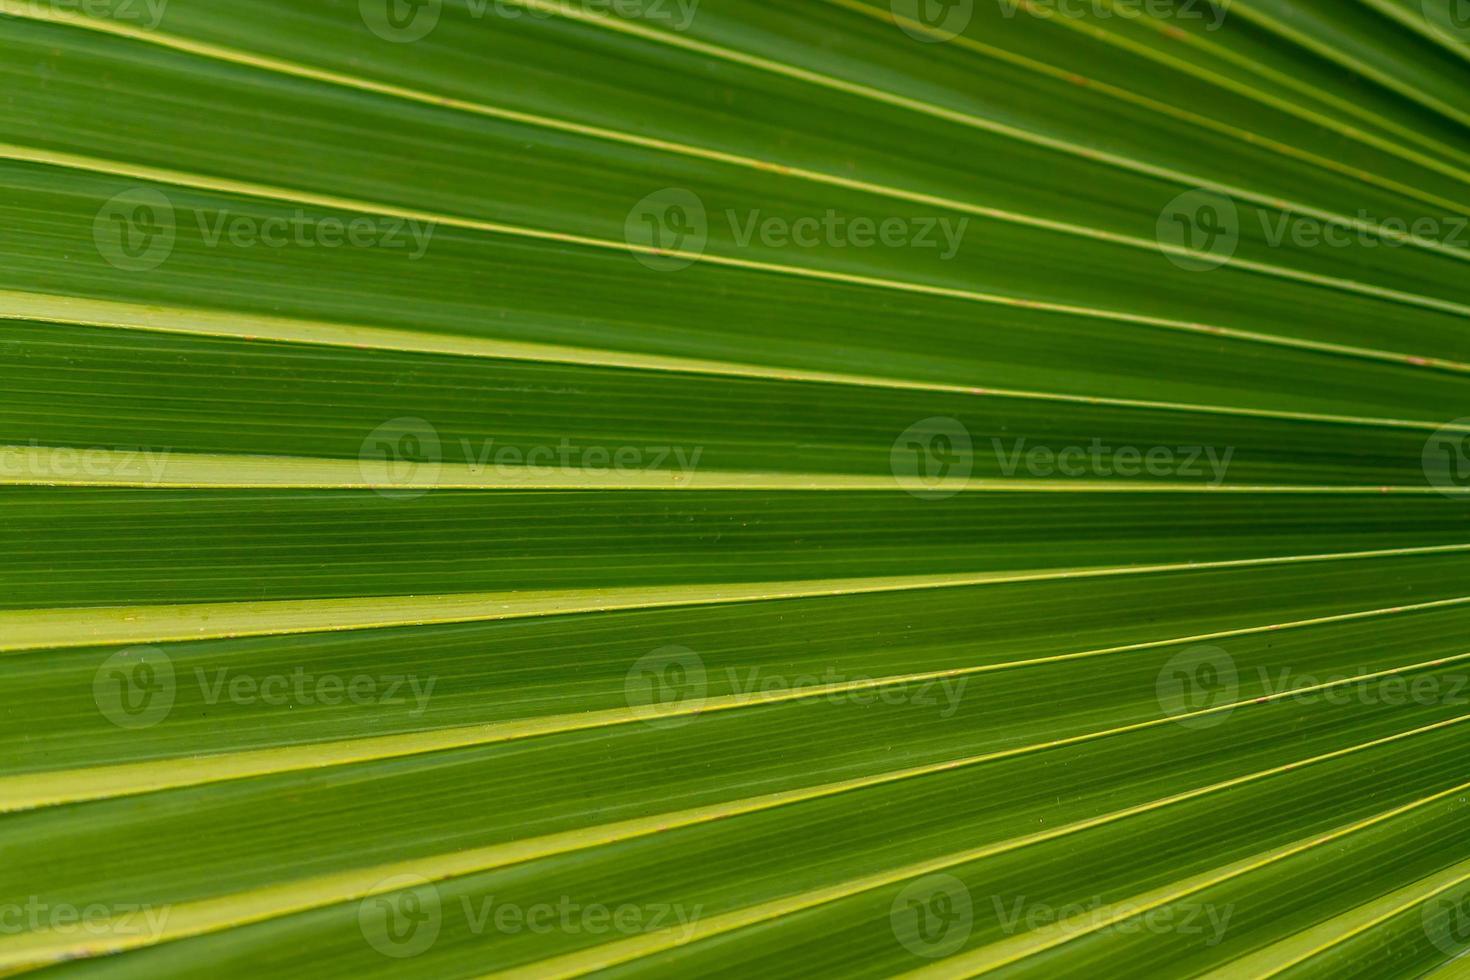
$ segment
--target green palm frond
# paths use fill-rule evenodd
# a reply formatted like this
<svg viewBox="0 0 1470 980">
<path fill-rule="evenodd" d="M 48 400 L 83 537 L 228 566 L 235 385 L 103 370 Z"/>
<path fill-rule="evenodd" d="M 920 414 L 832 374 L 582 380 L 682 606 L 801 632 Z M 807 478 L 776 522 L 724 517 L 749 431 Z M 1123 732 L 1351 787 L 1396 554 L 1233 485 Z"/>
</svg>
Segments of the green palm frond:
<svg viewBox="0 0 1470 980">
<path fill-rule="evenodd" d="M 1406 977 L 1460 972 L 1470 941 L 1470 645 L 1470 5 L 1461 0 L 85 0 L 0 0 L 0 739 L 0 973 L 62 978 L 611 976 Z"/>
</svg>

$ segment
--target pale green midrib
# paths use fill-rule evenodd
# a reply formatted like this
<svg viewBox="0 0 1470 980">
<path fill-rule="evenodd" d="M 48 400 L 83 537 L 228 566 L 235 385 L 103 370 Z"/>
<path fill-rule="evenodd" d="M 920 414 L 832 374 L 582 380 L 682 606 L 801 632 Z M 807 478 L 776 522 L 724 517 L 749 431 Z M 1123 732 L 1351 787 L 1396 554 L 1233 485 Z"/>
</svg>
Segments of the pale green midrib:
<svg viewBox="0 0 1470 980">
<path fill-rule="evenodd" d="M 830 3 L 881 21 L 901 24 L 911 31 L 919 31 L 991 59 L 1001 61 L 1047 77 L 1066 80 L 1070 78 L 1082 79 L 1089 90 L 1203 128 L 1227 135 L 1242 143 L 1307 162 L 1321 168 L 1459 213 L 1466 213 L 1463 204 L 1373 172 L 1362 169 L 1180 107 L 1110 83 L 1072 73 L 1065 69 L 978 41 L 965 34 L 949 37 L 935 28 L 862 0 L 825 0 Z M 1342 127 L 1337 130 L 1375 148 L 1388 151 L 1418 165 L 1436 169 L 1462 183 L 1470 184 L 1470 172 L 1410 152 L 1387 141 L 1376 141 L 1358 130 Z M 1047 17 L 1047 21 L 1066 20 L 1070 18 Z"/>
<path fill-rule="evenodd" d="M 44 445 L 0 445 L 0 485 L 183 489 L 284 489 L 373 490 L 389 495 L 419 495 L 431 492 L 516 490 L 521 491 L 656 491 L 717 492 L 742 491 L 837 493 L 899 492 L 952 495 L 967 493 L 1358 495 L 1470 496 L 1470 486 L 1325 484 L 1321 485 L 1150 481 L 1133 479 L 1031 478 L 953 476 L 932 480 L 882 473 L 861 473 L 711 469 L 688 463 L 658 468 L 617 468 L 612 463 L 599 467 L 548 464 L 519 463 L 415 462 L 410 473 L 395 476 L 386 460 L 169 451 L 141 451 Z"/>
<path fill-rule="evenodd" d="M 397 734 L 177 757 L 68 770 L 51 770 L 0 777 L 0 813 L 23 811 L 280 773 L 414 756 L 428 753 L 635 723 L 653 717 L 660 721 L 851 692 L 1015 670 L 1175 646 L 1452 608 L 1470 602 L 1467 596 L 1172 637 L 1007 662 L 875 678 L 794 690 L 699 698 L 654 710 L 644 706 L 522 718 L 507 721 Z"/>
<path fill-rule="evenodd" d="M 495 235 L 681 260 L 730 269 L 1048 313 L 1124 323 L 1172 331 L 1389 362 L 1402 366 L 1438 368 L 1463 372 L 1464 368 L 1456 363 L 1412 355 L 1102 308 L 1085 307 L 907 280 L 901 280 L 701 252 L 696 253 L 597 238 L 591 236 L 516 225 L 285 188 L 10 144 L 0 144 L 0 158 L 112 175 L 281 202 L 394 217 Z M 1417 296 L 1415 304 L 1470 316 L 1470 305 Z"/>
<path fill-rule="evenodd" d="M 1231 980 L 1239 976 L 1249 976 L 1256 980 L 1267 980 L 1310 960 L 1320 956 L 1449 890 L 1470 880 L 1470 861 L 1463 861 L 1387 894 L 1377 896 L 1323 922 L 1256 950 L 1202 976 L 1202 980 Z"/>
<path fill-rule="evenodd" d="M 693 934 L 685 939 L 678 935 L 681 927 L 673 927 L 518 967 L 512 970 L 484 975 L 486 980 L 539 980 L 543 978 L 569 978 L 627 963 L 681 945 L 738 930 L 907 880 L 1075 834 L 1250 783 L 1462 723 L 1470 719 L 1467 715 L 1252 773 L 1044 831 L 973 848 L 820 889 L 740 909 L 695 923 Z"/>
<path fill-rule="evenodd" d="M 1346 56 L 1339 50 L 1321 42 L 1241 0 L 1232 0 L 1231 13 L 1245 18 L 1292 43 L 1354 72 L 1369 80 L 1390 89 L 1432 111 L 1463 125 L 1470 126 L 1470 114 L 1436 98 L 1418 87 L 1363 62 Z"/>
<path fill-rule="evenodd" d="M 29 10 L 27 16 L 113 34 L 227 62 L 453 110 L 672 153 L 938 207 L 1018 225 L 1182 257 L 1197 257 L 1198 253 L 1184 247 L 934 195 L 776 163 L 707 148 L 491 106 L 484 103 L 445 96 L 223 46 L 56 11 L 41 13 L 14 0 L 0 0 L 0 11 L 10 3 Z M 1223 264 L 1248 272 L 1400 302 L 1457 313 L 1440 305 L 1450 301 L 1307 272 L 1283 266 L 1232 257 Z M 1404 192 L 1456 210 L 1457 204 L 1380 178 L 1368 181 L 1355 170 L 1290 146 L 1280 152 L 1290 152 L 1369 182 L 1388 183 Z M 1140 95 L 1134 97 L 1162 110 L 1173 108 Z M 1199 124 L 1209 124 L 1238 132 L 1222 123 L 1206 120 Z M 1020 59 L 1029 68 L 1031 59 Z"/>
<path fill-rule="evenodd" d="M 1102 24 L 1065 18 L 1050 18 L 1048 22 L 1081 31 L 1094 39 L 1113 45 L 1298 117 L 1403 156 L 1411 161 L 1456 178 L 1464 172 L 1461 167 L 1424 155 L 1349 126 L 1337 119 L 1286 99 L 1282 99 L 1237 79 L 1211 71 L 1106 29 Z M 1154 32 L 1199 49 L 1268 81 L 1293 90 L 1310 98 L 1443 154 L 1470 163 L 1470 153 L 1439 141 L 1329 92 L 1239 54 L 1230 48 L 1193 32 L 1170 29 L 1150 16 L 1136 20 Z M 1111 9 L 1114 0 L 1103 0 Z"/>
<path fill-rule="evenodd" d="M 624 586 L 591 591 L 585 589 L 255 601 L 97 607 L 87 606 L 0 611 L 0 654 L 83 645 L 174 642 L 196 639 L 292 634 L 485 621 L 631 609 L 666 608 L 1056 580 L 1084 579 L 1470 552 L 1470 543 L 1344 552 L 1270 556 L 1212 561 L 955 574 L 826 579 L 717 585 Z"/>
<path fill-rule="evenodd" d="M 147 936 L 125 935 L 108 941 L 99 935 L 89 936 L 82 946 L 70 935 L 58 942 L 47 933 L 34 932 L 11 938 L 0 952 L 0 967 L 34 967 L 86 955 L 106 954 L 216 932 L 395 890 L 382 884 L 395 875 L 414 874 L 436 882 L 547 857 L 659 834 L 667 831 L 827 797 L 984 762 L 1173 723 L 1186 718 L 1267 703 L 1341 685 L 1359 683 L 1375 674 L 1284 691 L 1275 695 L 1137 725 L 955 761 L 745 799 L 556 834 L 334 874 L 172 906 L 169 921 L 159 933 Z M 1470 716 L 1463 716 L 1337 751 L 1337 756 L 1469 720 Z M 1281 769 L 1298 768 L 1309 760 L 1302 760 Z M 1019 839 L 1034 844 L 1038 835 Z M 1182 794 L 1164 799 L 1178 801 Z"/>
<path fill-rule="evenodd" d="M 1073 927 L 1073 920 L 1062 921 L 1053 927 L 998 942 L 905 974 L 915 980 L 965 980 L 990 974 L 1028 958 L 1128 920 L 1234 880 L 1310 850 L 1444 800 L 1470 789 L 1470 783 L 1461 783 L 1351 823 L 1323 835 L 1308 838 L 1242 861 L 1195 876 L 1173 886 L 1164 886 L 1116 904 L 1122 911 L 1104 918 L 1092 917 L 1091 923 Z M 1453 721 L 1467 720 L 1465 715 Z"/>
<path fill-rule="evenodd" d="M 1372 222 L 1368 222 L 1264 194 L 1089 148 L 938 105 L 898 95 L 842 79 L 603 14 L 580 10 L 547 0 L 505 0 L 510 3 L 687 50 L 876 101 L 1047 148 L 1125 170 L 1142 173 L 1183 186 L 1209 190 L 1247 200 L 1271 209 L 1308 215 L 1325 222 L 1365 231 L 1470 262 L 1470 250 L 1449 246 L 1433 240 L 1391 232 Z"/>
<path fill-rule="evenodd" d="M 1434 29 L 1422 11 L 1416 15 L 1391 0 L 1362 0 L 1366 4 L 1405 27 L 1428 39 L 1463 60 L 1470 61 L 1470 46 L 1464 41 L 1458 41 L 1449 37 L 1442 31 Z"/>
<path fill-rule="evenodd" d="M 78 326 L 236 339 L 477 358 L 511 360 L 800 383 L 808 383 L 1175 412 L 1434 431 L 1440 424 L 1425 420 L 1373 418 L 1226 406 L 1167 402 L 974 386 L 600 349 L 269 316 L 208 309 L 172 307 L 16 291 L 0 290 L 0 320 L 15 319 Z M 1470 374 L 1470 365 L 1424 359 L 1422 366 Z"/>
</svg>

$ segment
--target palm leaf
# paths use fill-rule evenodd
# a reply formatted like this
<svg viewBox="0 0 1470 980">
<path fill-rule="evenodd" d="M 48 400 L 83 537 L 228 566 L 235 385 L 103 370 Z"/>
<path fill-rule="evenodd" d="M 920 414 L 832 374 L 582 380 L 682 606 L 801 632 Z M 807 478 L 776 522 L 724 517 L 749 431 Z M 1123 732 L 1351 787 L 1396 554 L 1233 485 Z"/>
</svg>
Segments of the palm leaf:
<svg viewBox="0 0 1470 980">
<path fill-rule="evenodd" d="M 9 696 L 0 719 L 0 972 L 63 976 L 880 976 L 1413 976 L 1460 969 L 1470 858 L 1465 818 L 1470 566 L 1466 565 L 1470 23 L 1453 0 L 1170 0 L 1152 3 L 692 0 L 294 0 L 0 0 L 0 318 L 0 680 Z"/>
</svg>

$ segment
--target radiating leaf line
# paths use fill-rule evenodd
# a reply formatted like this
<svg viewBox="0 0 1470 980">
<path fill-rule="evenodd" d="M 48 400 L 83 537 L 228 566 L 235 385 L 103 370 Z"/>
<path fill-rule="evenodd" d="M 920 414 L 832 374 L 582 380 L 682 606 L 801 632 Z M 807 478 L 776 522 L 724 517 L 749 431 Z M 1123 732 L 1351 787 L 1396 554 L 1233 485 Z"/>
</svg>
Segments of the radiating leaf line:
<svg viewBox="0 0 1470 980">
<path fill-rule="evenodd" d="M 969 978 L 995 972 L 1029 957 L 1142 915 L 1200 892 L 1278 863 L 1289 858 L 1470 790 L 1468 781 L 1338 828 L 1330 832 L 1267 853 L 1187 880 L 1183 884 L 1165 888 L 1116 904 L 1121 910 L 1109 916 L 1087 916 L 1087 924 L 1066 920 L 999 943 L 992 944 L 909 973 L 904 976 L 925 980 Z"/>
<path fill-rule="evenodd" d="M 1387 190 L 1462 214 L 1467 212 L 1464 204 L 1420 189 L 1413 186 L 1260 134 L 1164 101 L 979 41 L 965 34 L 954 35 L 903 15 L 894 10 L 872 6 L 864 0 L 824 0 L 830 3 L 882 22 L 900 25 L 911 32 L 918 32 L 986 57 L 1045 76 L 1078 84 L 1108 97 L 1229 136 L 1243 143 L 1302 161 Z M 1470 173 L 1458 168 L 1446 168 L 1447 175 L 1470 185 Z M 1251 264 L 1232 262 L 1234 266 L 1249 268 Z M 1423 165 L 1416 155 L 1405 158 Z"/>
<path fill-rule="evenodd" d="M 0 444 L 0 485 L 183 489 L 289 489 L 376 490 L 398 493 L 489 490 L 682 491 L 857 492 L 894 491 L 904 488 L 943 493 L 1196 494 L 1470 496 L 1470 488 L 1428 485 L 1339 485 L 1249 484 L 1123 480 L 984 478 L 954 476 L 904 483 L 890 474 L 721 470 L 705 468 L 635 469 L 556 465 L 549 452 L 547 464 L 484 464 L 443 462 L 416 466 L 417 473 L 398 476 L 354 458 L 167 452 L 155 453 L 147 468 L 137 466 L 135 450 Z"/>
<path fill-rule="evenodd" d="M 1200 253 L 1186 247 L 960 200 L 793 166 L 684 143 L 669 141 L 470 101 L 259 54 L 51 8 L 37 8 L 20 0 L 0 0 L 0 11 L 25 10 L 21 16 L 99 31 L 212 59 L 433 106 L 695 158 L 936 207 L 1021 226 L 1180 257 L 1198 257 Z M 1309 273 L 1286 266 L 1231 257 L 1222 264 L 1242 270 L 1322 287 L 1393 299 L 1418 296 L 1341 278 Z M 1368 179 L 1456 211 L 1458 204 L 1287 146 L 1284 150 L 1360 178 Z M 1194 120 L 1194 114 L 1127 92 L 1144 103 Z M 851 0 L 829 0 L 866 11 L 873 10 Z M 1232 132 L 1243 132 L 1216 122 L 1197 118 Z M 1040 65 L 1063 77 L 1068 72 Z M 1274 142 L 1257 139 L 1259 145 L 1277 146 Z M 1013 56 L 1029 66 L 1032 60 Z"/>
<path fill-rule="evenodd" d="M 587 589 L 282 600 L 0 610 L 0 654 L 86 645 L 157 643 L 198 639 L 291 634 L 484 621 L 635 609 L 651 609 L 1069 579 L 1084 579 L 1452 553 L 1470 551 L 1470 543 L 1345 552 L 1271 556 L 1213 561 L 956 574 L 847 578 L 730 584 L 633 586 Z"/>
<path fill-rule="evenodd" d="M 1350 70 L 1363 77 L 1395 92 L 1447 118 L 1470 127 L 1470 114 L 1462 111 L 1403 80 L 1346 55 L 1338 49 L 1322 42 L 1242 0 L 1232 0 L 1231 14 L 1246 18 L 1262 28 L 1300 47 Z"/>
<path fill-rule="evenodd" d="M 1330 212 L 1275 196 L 1211 180 L 1041 134 L 968 113 L 888 92 L 880 89 L 639 24 L 607 14 L 584 9 L 554 0 L 503 0 L 511 4 L 564 17 L 739 64 L 982 130 L 1133 172 L 1142 173 L 1188 187 L 1210 190 L 1272 208 L 1310 216 L 1327 223 L 1341 225 L 1469 261 L 1470 250 L 1384 228 L 1380 224 Z"/>
<path fill-rule="evenodd" d="M 1135 41 L 1088 19 L 1049 17 L 1048 23 L 1079 31 L 1095 39 L 1188 74 L 1225 89 L 1331 129 L 1450 176 L 1457 176 L 1463 172 L 1460 168 L 1421 154 L 1357 129 L 1294 102 Z M 1283 88 L 1292 90 L 1450 157 L 1470 162 L 1470 154 L 1291 75 L 1239 54 L 1231 48 L 1193 32 L 1181 30 L 1154 17 L 1142 16 L 1130 20 L 1178 43 L 1187 45 L 1243 68 Z M 1108 10 L 1122 17 L 1112 0 L 1101 0 Z"/>
<path fill-rule="evenodd" d="M 1398 144 L 1260 88 L 1135 41 L 1089 19 L 1054 17 L 1045 19 L 1050 24 L 1076 30 L 1097 41 L 1108 44 L 1284 112 L 1456 179 L 1467 172 L 1464 168 Z M 1451 158 L 1470 164 L 1470 153 L 1424 134 L 1265 64 L 1248 59 L 1228 47 L 1193 32 L 1180 30 L 1153 17 L 1143 16 L 1132 21 L 1166 37 L 1242 67 L 1284 89 L 1294 91 Z M 1117 12 L 1112 0 L 1102 0 L 1107 9 Z"/>
<path fill-rule="evenodd" d="M 486 974 L 481 980 L 530 980 L 575 977 L 620 965 L 689 943 L 700 941 L 804 911 L 873 890 L 1072 835 L 1310 766 L 1470 721 L 1467 715 L 1263 770 L 1046 830 L 957 852 L 719 915 L 700 919 L 691 925 L 665 928 L 509 970 Z"/>
<path fill-rule="evenodd" d="M 1384 16 L 1392 19 L 1402 26 L 1435 43 L 1460 58 L 1470 61 L 1470 50 L 1463 41 L 1456 40 L 1443 31 L 1435 28 L 1424 14 L 1422 0 L 1417 11 L 1412 12 L 1391 0 L 1360 0 L 1365 4 Z"/>
<path fill-rule="evenodd" d="M 1237 329 L 1196 322 L 1005 295 L 915 281 L 885 278 L 701 252 L 664 248 L 474 218 L 281 187 L 0 142 L 0 158 L 125 177 L 271 201 L 402 218 L 473 231 L 609 251 L 672 258 L 745 271 L 993 305 L 1069 315 L 1272 345 L 1386 361 L 1416 367 L 1442 367 L 1445 363 L 1417 356 Z M 1364 286 L 1372 296 L 1470 317 L 1470 305 Z"/>
<path fill-rule="evenodd" d="M 1328 952 L 1364 934 L 1415 907 L 1421 905 L 1470 880 L 1470 862 L 1466 860 L 1388 895 L 1366 904 L 1313 928 L 1295 934 L 1234 961 L 1226 968 L 1218 968 L 1203 975 L 1220 980 L 1233 976 L 1249 975 L 1258 980 L 1267 980 Z M 1314 940 L 1325 934 L 1331 937 L 1320 944 Z M 1347 928 L 1341 928 L 1343 919 L 1351 920 Z M 1405 894 L 1411 896 L 1406 900 L 1398 900 Z"/>
<path fill-rule="evenodd" d="M 1362 417 L 1228 406 L 1167 402 L 997 388 L 631 352 L 280 317 L 255 313 L 130 303 L 122 301 L 0 290 L 0 318 L 92 327 L 299 344 L 567 364 L 741 378 L 852 386 L 1112 407 L 1434 431 L 1443 427 L 1436 421 Z M 1470 374 L 1470 364 L 1419 358 L 1416 365 Z"/>
<path fill-rule="evenodd" d="M 0 951 L 0 969 L 32 969 L 84 955 L 110 954 L 230 929 L 400 889 L 393 877 L 407 873 L 429 881 L 443 881 L 534 860 L 630 840 L 941 771 L 977 763 L 973 759 L 860 778 L 560 833 L 334 873 L 170 906 L 168 921 L 156 932 L 147 935 L 102 928 L 80 941 L 74 936 L 37 930 L 12 937 Z M 1153 810 L 1256 778 L 1263 778 L 1470 721 L 1468 714 L 1191 791 L 1039 833 L 936 859 L 937 867 L 950 866 L 1001 853 Z M 1373 678 L 1372 674 L 1272 694 L 1268 701 Z M 1146 723 L 1148 727 L 1262 701 L 1254 700 Z M 892 882 L 926 873 L 927 865 L 905 867 Z M 976 758 L 988 761 L 1038 749 L 1026 747 Z M 1131 726 L 1083 737 L 1089 739 L 1139 730 L 1139 726 Z M 834 900 L 867 888 L 857 888 L 824 900 Z M 869 888 L 890 883 L 891 872 Z M 1065 740 L 1040 747 L 1047 748 L 1076 743 Z"/>
<path fill-rule="evenodd" d="M 429 730 L 394 735 L 348 739 L 67 770 L 51 770 L 0 777 L 0 813 L 23 811 L 288 772 L 376 761 L 551 735 L 631 724 L 647 720 L 653 712 L 646 706 L 524 718 L 512 721 Z M 854 692 L 1042 666 L 1160 648 L 1455 607 L 1470 601 L 1468 596 L 1159 639 L 1022 660 L 874 678 L 780 691 L 766 691 L 696 699 L 659 708 L 655 715 L 662 720 L 824 697 L 836 692 Z M 1433 661 L 1400 670 L 1410 670 L 1442 663 Z"/>
</svg>

